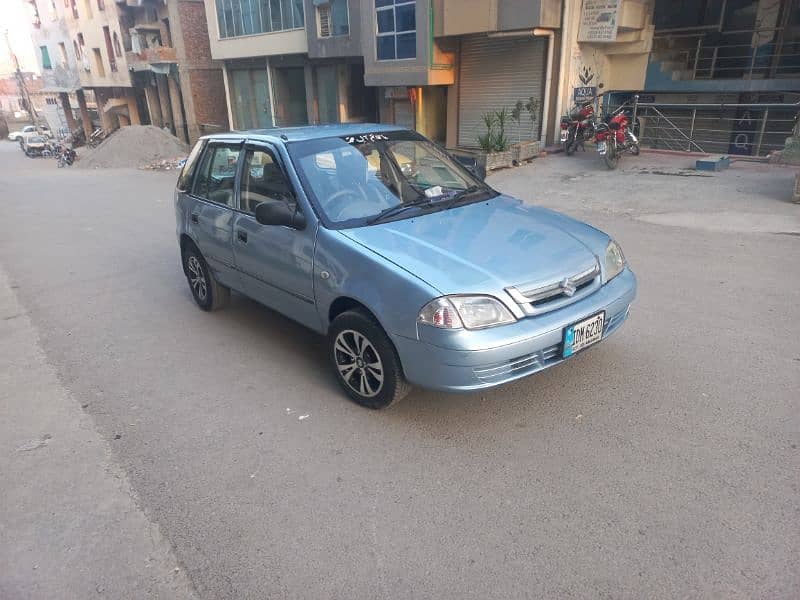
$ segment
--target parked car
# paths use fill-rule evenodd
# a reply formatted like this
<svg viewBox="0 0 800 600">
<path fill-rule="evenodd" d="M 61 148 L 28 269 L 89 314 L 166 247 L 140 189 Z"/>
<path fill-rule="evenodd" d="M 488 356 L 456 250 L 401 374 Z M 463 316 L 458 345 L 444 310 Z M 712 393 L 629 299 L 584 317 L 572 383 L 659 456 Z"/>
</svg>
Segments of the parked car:
<svg viewBox="0 0 800 600">
<path fill-rule="evenodd" d="M 21 142 L 25 135 L 32 134 L 37 132 L 36 126 L 32 125 L 27 125 L 18 131 L 14 131 L 9 133 L 8 140 Z M 50 137 L 51 133 L 48 126 L 40 126 L 41 133 L 42 133 L 49 137 Z"/>
<path fill-rule="evenodd" d="M 22 148 L 26 156 L 33 158 L 42 155 L 48 147 L 47 138 L 39 134 L 26 134 L 21 142 Z"/>
<path fill-rule="evenodd" d="M 637 284 L 618 243 L 599 230 L 561 214 L 537 207 L 497 192 L 435 144 L 415 132 L 387 125 L 351 124 L 230 133 L 203 137 L 194 147 L 180 175 L 175 196 L 177 231 L 183 268 L 196 304 L 206 311 L 224 306 L 232 288 L 327 336 L 327 357 L 342 388 L 355 402 L 370 408 L 384 408 L 405 395 L 412 385 L 447 391 L 479 390 L 510 382 L 561 362 L 608 337 L 627 319 Z"/>
</svg>

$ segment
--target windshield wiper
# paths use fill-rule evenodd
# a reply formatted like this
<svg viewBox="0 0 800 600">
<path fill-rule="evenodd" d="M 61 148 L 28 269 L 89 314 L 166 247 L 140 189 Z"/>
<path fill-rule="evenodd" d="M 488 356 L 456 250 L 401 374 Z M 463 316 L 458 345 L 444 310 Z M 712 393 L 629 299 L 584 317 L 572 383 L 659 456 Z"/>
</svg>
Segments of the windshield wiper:
<svg viewBox="0 0 800 600">
<path fill-rule="evenodd" d="M 489 190 L 482 186 L 476 185 L 472 185 L 463 190 L 460 191 L 450 198 L 444 203 L 444 208 L 448 209 L 452 207 L 460 201 L 478 192 L 488 192 Z"/>
<path fill-rule="evenodd" d="M 427 198 L 408 203 L 404 203 L 393 206 L 383 210 L 373 217 L 366 221 L 366 225 L 371 225 L 379 222 L 383 220 L 400 214 L 412 208 L 430 204 L 429 200 Z"/>
</svg>

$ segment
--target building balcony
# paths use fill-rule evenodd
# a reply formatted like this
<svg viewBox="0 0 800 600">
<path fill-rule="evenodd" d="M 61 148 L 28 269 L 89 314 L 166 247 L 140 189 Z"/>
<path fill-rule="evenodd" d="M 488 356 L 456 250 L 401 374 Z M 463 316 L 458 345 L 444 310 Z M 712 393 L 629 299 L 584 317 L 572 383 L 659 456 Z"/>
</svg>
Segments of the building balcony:
<svg viewBox="0 0 800 600">
<path fill-rule="evenodd" d="M 492 32 L 498 32 L 531 29 L 538 27 L 549 28 L 560 28 L 561 6 L 559 0 L 487 0 L 432 0 L 434 5 L 435 25 L 435 35 L 440 37 Z M 520 10 L 520 4 L 526 5 L 524 10 Z"/>
<path fill-rule="evenodd" d="M 126 59 L 129 66 L 133 71 L 152 70 L 151 65 L 162 65 L 172 63 L 177 63 L 177 54 L 174 47 L 166 46 L 147 48 L 142 49 L 138 52 L 130 51 L 126 53 Z"/>
</svg>

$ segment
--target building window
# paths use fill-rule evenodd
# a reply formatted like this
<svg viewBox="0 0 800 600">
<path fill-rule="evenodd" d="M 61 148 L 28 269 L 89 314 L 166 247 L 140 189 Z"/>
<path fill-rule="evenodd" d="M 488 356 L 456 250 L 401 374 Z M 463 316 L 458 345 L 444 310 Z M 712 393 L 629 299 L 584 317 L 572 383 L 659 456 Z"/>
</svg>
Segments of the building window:
<svg viewBox="0 0 800 600">
<path fill-rule="evenodd" d="M 105 8 L 104 0 L 97 0 L 97 4 L 98 10 L 102 11 L 106 9 Z"/>
<path fill-rule="evenodd" d="M 42 60 L 42 69 L 52 69 L 51 63 L 47 46 L 41 46 L 40 48 Z"/>
<path fill-rule="evenodd" d="M 94 59 L 96 71 L 100 77 L 105 77 L 105 71 L 100 48 L 93 48 Z"/>
<path fill-rule="evenodd" d="M 349 35 L 348 0 L 331 0 L 318 6 L 317 10 L 318 18 L 318 29 L 319 37 L 323 38 L 335 36 L 344 36 Z"/>
<path fill-rule="evenodd" d="M 220 38 L 228 38 L 294 29 L 302 29 L 304 25 L 304 17 L 303 0 L 215 0 L 219 33 Z"/>
<path fill-rule="evenodd" d="M 113 42 L 114 52 L 117 57 L 121 57 L 122 55 L 122 51 L 118 35 L 116 31 L 113 34 Z"/>
<path fill-rule="evenodd" d="M 110 68 L 112 72 L 117 72 L 117 67 L 114 50 L 111 37 L 110 30 L 108 26 L 103 26 L 104 39 L 109 59 Z"/>
<path fill-rule="evenodd" d="M 375 0 L 377 34 L 376 38 L 377 60 L 411 59 L 416 57 L 416 20 L 415 1 L 399 0 Z"/>
<path fill-rule="evenodd" d="M 79 15 L 77 7 L 76 0 L 65 0 L 65 6 L 69 6 L 71 9 L 73 18 L 78 20 L 79 16 Z"/>
<path fill-rule="evenodd" d="M 68 59 L 66 47 L 65 43 L 61 42 L 58 45 L 59 49 L 59 53 L 60 65 L 63 68 L 67 68 L 68 64 Z"/>
</svg>

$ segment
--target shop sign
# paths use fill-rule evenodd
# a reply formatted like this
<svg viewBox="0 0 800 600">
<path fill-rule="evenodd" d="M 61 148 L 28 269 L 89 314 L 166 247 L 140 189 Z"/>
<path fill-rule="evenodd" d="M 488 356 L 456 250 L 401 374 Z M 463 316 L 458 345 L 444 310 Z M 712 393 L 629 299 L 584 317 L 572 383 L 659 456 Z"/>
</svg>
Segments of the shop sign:
<svg viewBox="0 0 800 600">
<path fill-rule="evenodd" d="M 592 100 L 596 97 L 597 93 L 597 86 L 583 86 L 581 87 L 575 87 L 573 93 L 573 98 L 576 103 L 588 101 Z"/>
<path fill-rule="evenodd" d="M 616 42 L 618 21 L 621 0 L 584 0 L 578 42 Z"/>
</svg>

